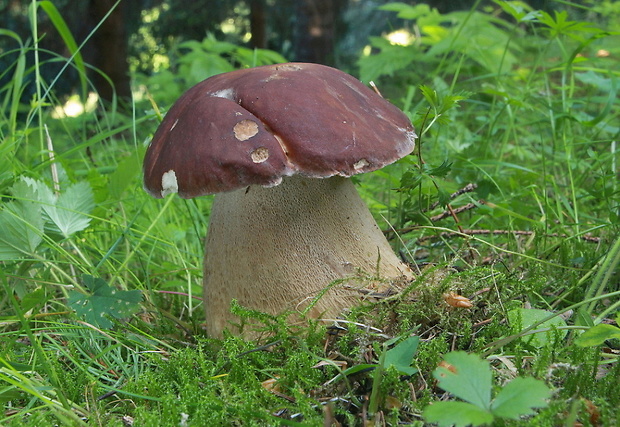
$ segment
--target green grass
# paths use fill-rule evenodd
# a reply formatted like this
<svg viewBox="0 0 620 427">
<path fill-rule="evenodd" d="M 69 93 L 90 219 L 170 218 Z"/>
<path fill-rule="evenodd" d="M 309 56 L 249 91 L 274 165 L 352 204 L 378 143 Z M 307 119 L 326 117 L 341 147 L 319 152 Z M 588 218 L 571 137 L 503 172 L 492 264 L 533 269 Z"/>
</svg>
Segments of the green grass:
<svg viewBox="0 0 620 427">
<path fill-rule="evenodd" d="M 423 412 L 433 401 L 461 401 L 439 388 L 433 373 L 447 353 L 458 349 L 481 356 L 491 363 L 494 397 L 510 379 L 532 376 L 551 388 L 551 398 L 526 420 L 495 419 L 496 425 L 615 426 L 620 418 L 618 340 L 611 335 L 600 344 L 582 347 L 576 339 L 595 324 L 613 324 L 619 310 L 620 196 L 618 185 L 620 103 L 617 99 L 620 35 L 610 32 L 620 21 L 610 2 L 604 2 L 587 13 L 576 5 L 558 4 L 564 12 L 550 15 L 500 2 L 486 8 L 440 15 L 422 7 L 388 6 L 406 20 L 406 28 L 423 36 L 407 46 L 394 45 L 381 38 L 371 40 L 373 55 L 362 56 L 350 72 L 377 83 L 383 94 L 409 114 L 422 138 L 414 155 L 384 169 L 357 179 L 360 192 L 398 250 L 421 272 L 400 295 L 372 300 L 351 310 L 336 329 L 305 319 L 291 325 L 283 318 L 265 317 L 265 339 L 251 342 L 232 336 L 216 341 L 205 336 L 200 302 L 203 246 L 211 198 L 153 200 L 142 191 L 140 169 L 146 143 L 158 125 L 161 114 L 178 94 L 163 90 L 172 78 L 188 84 L 197 78 L 182 61 L 162 75 L 135 77 L 136 97 L 129 114 L 103 104 L 77 117 L 57 117 L 52 110 L 63 103 L 25 58 L 38 48 L 4 29 L 0 35 L 19 41 L 21 55 L 7 72 L 12 83 L 0 89 L 0 378 L 1 425 L 143 425 L 318 425 L 334 419 L 345 425 L 360 425 L 372 419 L 377 425 L 424 425 Z M 275 54 L 219 45 L 211 38 L 192 46 L 190 57 L 223 52 L 239 64 L 251 65 L 279 59 Z M 389 339 L 420 336 L 417 352 L 405 355 L 419 372 L 409 376 L 384 363 Z M 57 15 L 54 21 L 73 55 L 66 66 L 84 69 L 75 44 Z M 450 291 L 471 299 L 471 309 L 450 307 L 442 296 Z M 26 105 L 19 96 L 28 84 L 35 84 L 35 98 Z M 113 328 L 91 315 L 102 312 Z M 478 187 L 450 197 L 471 183 Z M 235 306 L 242 317 L 256 314 Z M 44 12 L 54 14 L 49 2 Z"/>
</svg>

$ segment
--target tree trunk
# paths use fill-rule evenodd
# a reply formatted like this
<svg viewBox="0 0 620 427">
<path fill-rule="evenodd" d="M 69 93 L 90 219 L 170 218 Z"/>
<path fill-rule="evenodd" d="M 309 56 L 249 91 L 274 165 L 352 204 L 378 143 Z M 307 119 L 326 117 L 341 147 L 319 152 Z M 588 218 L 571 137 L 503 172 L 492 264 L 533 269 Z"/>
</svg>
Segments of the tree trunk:
<svg viewBox="0 0 620 427">
<path fill-rule="evenodd" d="M 250 0 L 250 13 L 251 47 L 256 48 L 263 49 L 267 48 L 266 16 L 265 11 L 265 0 Z"/>
<path fill-rule="evenodd" d="M 348 0 L 299 0 L 297 4 L 297 28 L 298 32 L 295 42 L 295 61 L 319 63 L 326 65 L 334 65 L 334 56 L 335 50 L 336 36 L 339 31 L 337 27 L 338 18 L 340 13 L 346 6 Z"/>
<path fill-rule="evenodd" d="M 111 80 L 112 84 L 98 72 L 91 77 L 100 97 L 104 100 L 110 102 L 114 99 L 114 93 L 121 100 L 129 100 L 131 96 L 129 70 L 127 58 L 128 50 L 128 39 L 124 21 L 125 15 L 125 2 L 120 2 L 114 10 L 103 20 L 107 14 L 117 1 L 113 0 L 89 0 L 89 15 L 95 25 L 104 20 L 90 41 L 95 52 L 93 64 L 96 68 Z"/>
</svg>

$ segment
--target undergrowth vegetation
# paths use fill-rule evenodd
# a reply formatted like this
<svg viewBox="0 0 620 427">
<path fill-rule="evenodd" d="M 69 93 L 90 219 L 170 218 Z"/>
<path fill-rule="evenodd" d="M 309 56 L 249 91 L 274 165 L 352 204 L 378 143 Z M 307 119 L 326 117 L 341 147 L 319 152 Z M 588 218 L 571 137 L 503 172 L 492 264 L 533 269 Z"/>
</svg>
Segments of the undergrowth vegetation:
<svg viewBox="0 0 620 427">
<path fill-rule="evenodd" d="M 618 180 L 620 117 L 619 87 L 620 13 L 617 1 L 593 2 L 591 8 L 559 1 L 553 14 L 530 8 L 526 3 L 498 1 L 467 11 L 442 14 L 425 5 L 388 4 L 381 7 L 403 19 L 407 42 L 396 42 L 388 35 L 373 38 L 350 72 L 377 89 L 410 116 L 420 137 L 414 153 L 391 166 L 356 179 L 359 190 L 396 249 L 416 270 L 417 278 L 398 294 L 372 295 L 341 318 L 327 323 L 262 315 L 233 304 L 232 310 L 242 317 L 258 317 L 265 324 L 261 340 L 249 341 L 230 335 L 219 341 L 204 336 L 201 300 L 202 239 L 207 227 L 211 198 L 153 200 L 142 190 L 140 169 L 145 147 L 166 110 L 189 85 L 219 72 L 286 60 L 275 52 L 250 50 L 209 38 L 180 45 L 168 70 L 152 75 L 134 74 L 134 100 L 128 108 L 88 101 L 91 88 L 77 43 L 50 1 L 31 7 L 32 35 L 27 41 L 5 29 L 0 34 L 15 41 L 14 64 L 0 73 L 11 81 L 0 89 L 0 335 L 0 425 L 309 425 L 491 425 L 616 426 L 620 421 L 620 285 L 620 190 Z M 82 75 L 82 92 L 76 95 L 86 111 L 74 117 L 67 115 L 53 88 L 64 72 L 45 82 L 39 72 L 36 17 L 48 13 L 71 55 L 55 59 Z M 22 99 L 26 88 L 35 95 L 28 103 Z"/>
</svg>

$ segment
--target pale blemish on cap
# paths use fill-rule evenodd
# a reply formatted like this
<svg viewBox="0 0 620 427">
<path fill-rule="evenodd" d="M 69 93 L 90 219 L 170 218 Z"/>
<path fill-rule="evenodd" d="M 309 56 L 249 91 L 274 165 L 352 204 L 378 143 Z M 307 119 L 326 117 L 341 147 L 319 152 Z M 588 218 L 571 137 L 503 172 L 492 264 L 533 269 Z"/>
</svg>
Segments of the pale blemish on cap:
<svg viewBox="0 0 620 427">
<path fill-rule="evenodd" d="M 170 129 L 171 132 L 174 128 L 175 128 L 179 121 L 177 118 L 172 125 Z"/>
<path fill-rule="evenodd" d="M 269 150 L 265 147 L 260 147 L 250 153 L 251 158 L 254 163 L 261 163 L 265 161 L 269 158 Z"/>
<path fill-rule="evenodd" d="M 280 71 L 299 71 L 303 69 L 301 65 L 295 64 L 280 64 L 275 66 L 275 70 Z"/>
<path fill-rule="evenodd" d="M 354 163 L 353 167 L 356 171 L 359 170 L 360 170 L 370 165 L 370 161 L 369 163 L 368 160 L 362 158 L 355 163 Z"/>
<path fill-rule="evenodd" d="M 278 72 L 285 71 L 299 71 L 303 70 L 303 67 L 297 64 L 281 64 L 274 66 L 274 71 L 275 72 L 262 81 L 269 82 L 275 80 L 285 78 Z"/>
<path fill-rule="evenodd" d="M 211 93 L 210 96 L 227 99 L 235 101 L 234 100 L 234 91 L 231 87 L 226 89 L 221 90 Z"/>
<path fill-rule="evenodd" d="M 240 141 L 245 141 L 251 138 L 257 134 L 259 130 L 258 129 L 258 125 L 255 121 L 245 119 L 237 123 L 233 128 L 234 133 L 236 138 Z"/>
<path fill-rule="evenodd" d="M 161 193 L 162 197 L 164 197 L 169 194 L 176 193 L 178 192 L 178 184 L 176 174 L 174 170 L 169 170 L 162 175 L 162 189 Z"/>
</svg>

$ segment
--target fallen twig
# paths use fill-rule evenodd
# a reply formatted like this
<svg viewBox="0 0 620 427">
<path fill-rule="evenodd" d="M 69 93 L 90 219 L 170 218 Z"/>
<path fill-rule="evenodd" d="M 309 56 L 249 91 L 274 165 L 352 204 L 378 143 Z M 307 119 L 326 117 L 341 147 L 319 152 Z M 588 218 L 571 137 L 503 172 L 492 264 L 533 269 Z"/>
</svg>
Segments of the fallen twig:
<svg viewBox="0 0 620 427">
<path fill-rule="evenodd" d="M 509 234 L 523 236 L 531 236 L 536 234 L 536 231 L 520 230 L 496 230 L 474 229 L 465 229 L 458 232 L 442 232 L 438 234 L 425 236 L 419 238 L 415 243 L 420 244 L 426 241 L 441 238 L 463 237 L 463 234 L 468 235 L 507 235 Z M 586 234 L 578 237 L 585 241 L 593 243 L 600 243 L 601 238 L 592 236 Z M 546 237 L 568 238 L 569 236 L 565 234 L 553 233 L 545 234 Z M 410 227 L 407 231 L 411 231 L 417 227 Z"/>
</svg>

